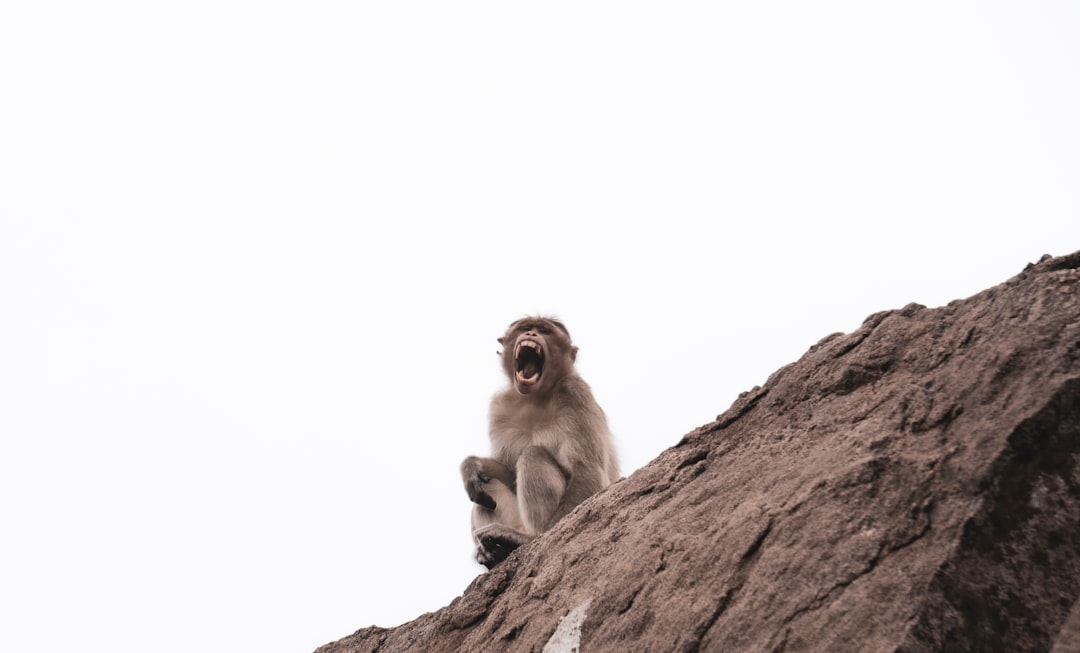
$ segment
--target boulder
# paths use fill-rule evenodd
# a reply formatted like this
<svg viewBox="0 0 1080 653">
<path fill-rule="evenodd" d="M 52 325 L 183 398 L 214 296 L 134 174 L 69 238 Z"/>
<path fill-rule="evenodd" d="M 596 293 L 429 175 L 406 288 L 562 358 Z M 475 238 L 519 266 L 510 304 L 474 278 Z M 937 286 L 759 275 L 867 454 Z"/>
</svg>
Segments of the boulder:
<svg viewBox="0 0 1080 653">
<path fill-rule="evenodd" d="M 322 647 L 318 653 L 421 651 L 1080 651 L 1080 257 L 1080 252 L 1030 265 L 1020 275 L 971 297 L 932 310 L 916 304 L 871 315 L 854 333 L 827 335 L 798 361 L 775 372 L 764 385 L 744 393 L 716 421 L 696 429 L 645 467 L 585 502 L 552 529 L 476 580 L 448 606 L 393 629 L 370 627 Z"/>
</svg>

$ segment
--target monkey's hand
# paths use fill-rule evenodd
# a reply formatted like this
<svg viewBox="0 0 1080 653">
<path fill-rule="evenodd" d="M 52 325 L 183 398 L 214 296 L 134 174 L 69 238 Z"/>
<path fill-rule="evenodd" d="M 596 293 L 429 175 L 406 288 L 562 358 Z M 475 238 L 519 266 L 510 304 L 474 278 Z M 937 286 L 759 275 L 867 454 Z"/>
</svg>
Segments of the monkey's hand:
<svg viewBox="0 0 1080 653">
<path fill-rule="evenodd" d="M 482 459 L 471 455 L 462 462 L 461 469 L 465 489 L 471 501 L 493 511 L 496 507 L 496 501 L 484 490 L 484 485 L 492 480 L 491 476 L 484 471 Z"/>
</svg>

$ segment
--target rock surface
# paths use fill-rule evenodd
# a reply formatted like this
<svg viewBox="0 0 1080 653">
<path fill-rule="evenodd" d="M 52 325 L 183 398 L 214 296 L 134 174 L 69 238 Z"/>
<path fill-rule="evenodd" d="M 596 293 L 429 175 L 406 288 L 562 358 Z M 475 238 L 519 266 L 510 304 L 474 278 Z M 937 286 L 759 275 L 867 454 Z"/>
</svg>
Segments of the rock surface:
<svg viewBox="0 0 1080 653">
<path fill-rule="evenodd" d="M 934 310 L 914 305 L 873 315 L 855 332 L 825 337 L 798 361 L 775 372 L 764 386 L 745 393 L 717 420 L 690 433 L 647 466 L 578 507 L 556 527 L 477 579 L 451 605 L 393 629 L 369 627 L 319 649 L 319 653 L 415 651 L 1080 651 L 1080 257 L 1079 253 L 1040 261 L 1001 285 Z"/>
</svg>

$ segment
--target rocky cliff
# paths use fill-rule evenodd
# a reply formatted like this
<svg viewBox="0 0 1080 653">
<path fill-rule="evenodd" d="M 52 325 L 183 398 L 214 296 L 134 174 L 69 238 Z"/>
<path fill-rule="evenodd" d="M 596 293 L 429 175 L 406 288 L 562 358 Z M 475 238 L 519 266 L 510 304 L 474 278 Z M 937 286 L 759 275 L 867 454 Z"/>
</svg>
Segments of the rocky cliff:
<svg viewBox="0 0 1080 653">
<path fill-rule="evenodd" d="M 555 528 L 476 580 L 451 605 L 393 629 L 367 628 L 319 649 L 319 653 L 414 651 L 1080 651 L 1080 270 L 1080 253 L 1040 261 L 999 286 L 933 310 L 916 304 L 872 315 L 854 333 L 830 335 L 739 399 L 714 422 L 689 433 L 652 463 L 578 507 Z"/>
</svg>

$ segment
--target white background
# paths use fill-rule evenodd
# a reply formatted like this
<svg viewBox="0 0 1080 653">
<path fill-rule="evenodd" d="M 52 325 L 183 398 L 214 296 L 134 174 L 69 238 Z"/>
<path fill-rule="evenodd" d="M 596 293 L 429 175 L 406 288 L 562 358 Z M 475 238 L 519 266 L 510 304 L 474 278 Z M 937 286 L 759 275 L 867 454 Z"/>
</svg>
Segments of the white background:
<svg viewBox="0 0 1080 653">
<path fill-rule="evenodd" d="M 854 330 L 868 314 L 913 302 L 937 306 L 1001 282 L 1041 256 L 1080 250 L 1080 9 L 1075 2 L 242 2 L 14 2 L 0 12 L 0 650 L 306 651 L 368 625 L 395 625 L 447 604 L 482 570 L 471 561 L 467 503 L 456 468 L 465 454 L 485 452 L 487 399 L 501 384 L 495 339 L 510 321 L 533 311 L 562 316 L 581 349 L 579 368 L 608 413 L 628 475 L 830 332 Z"/>
</svg>

